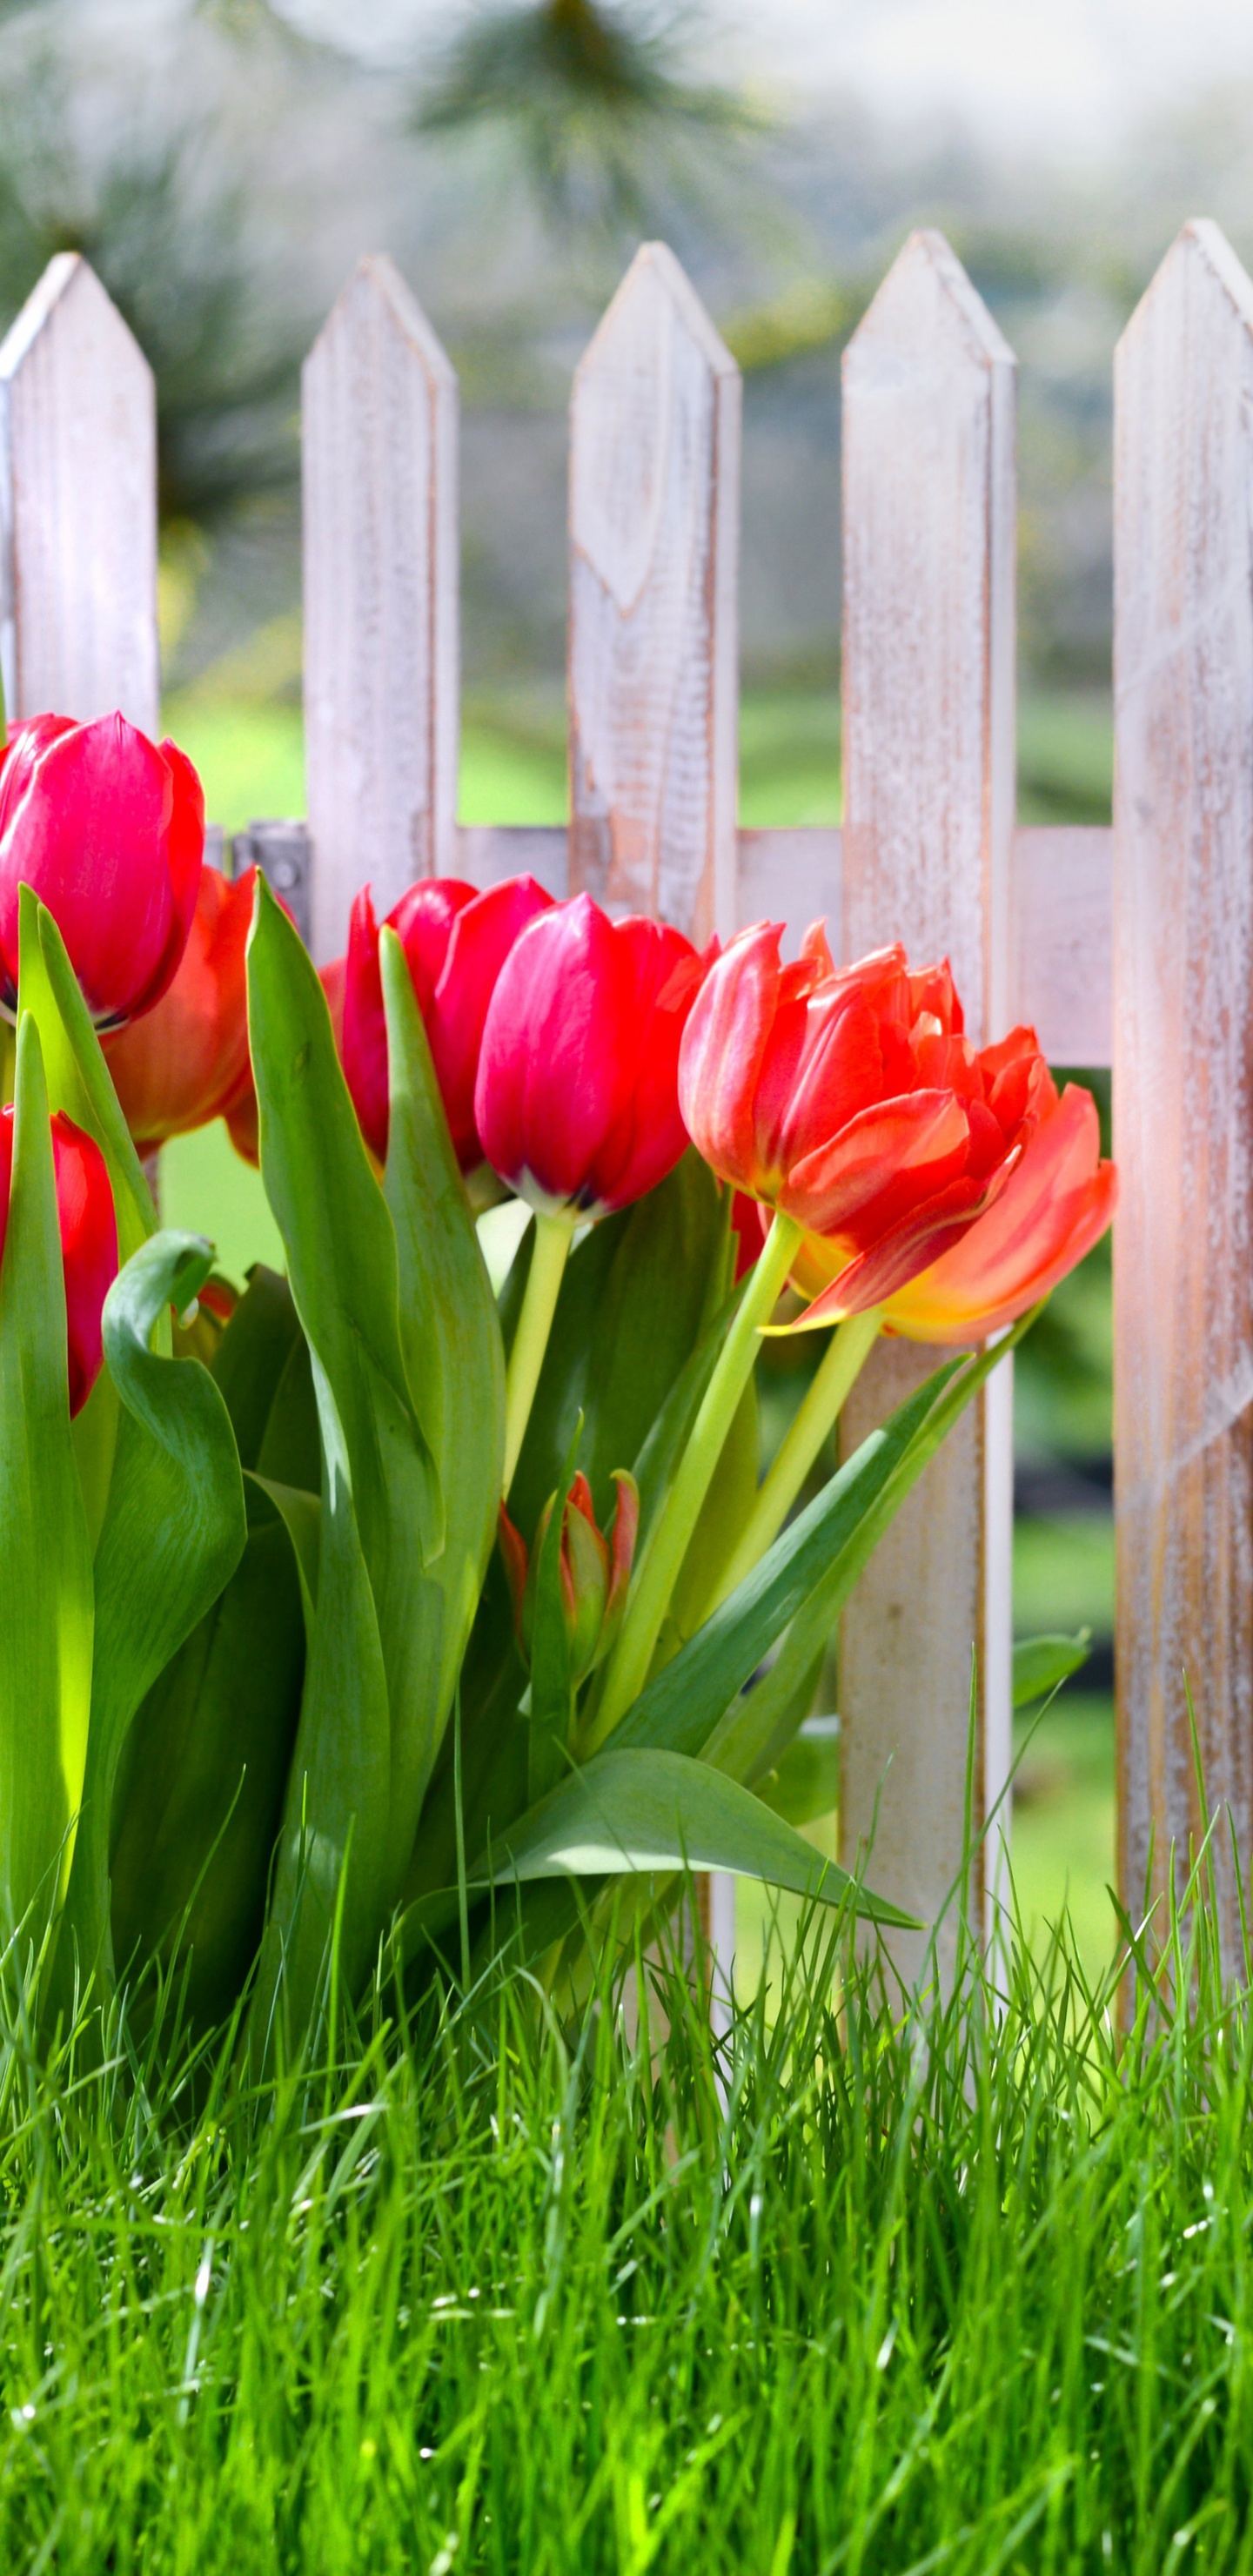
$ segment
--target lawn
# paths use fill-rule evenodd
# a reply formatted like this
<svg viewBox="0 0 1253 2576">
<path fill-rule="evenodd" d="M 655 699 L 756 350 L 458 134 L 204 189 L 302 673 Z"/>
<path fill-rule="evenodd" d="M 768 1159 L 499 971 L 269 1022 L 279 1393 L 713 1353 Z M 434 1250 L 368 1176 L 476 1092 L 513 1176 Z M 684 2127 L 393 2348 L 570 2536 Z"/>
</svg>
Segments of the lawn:
<svg viewBox="0 0 1253 2576">
<path fill-rule="evenodd" d="M 1113 1723 L 1110 1697 L 1076 1690 L 1063 1697 L 1038 1730 L 1024 1774 L 1015 1825 L 1015 1862 L 1025 1918 L 1043 1928 L 1069 1900 L 1085 1958 L 1094 1970 L 1108 1958 L 1111 1918 L 1105 1887 L 1113 1874 Z M 1030 1458 L 1077 1459 L 1109 1452 L 1109 1266 L 1099 1256 L 1058 1293 L 1053 1309 L 1063 1348 L 1052 1366 L 1036 1366 L 1029 1352 L 1018 1364 L 1019 1441 Z M 566 813 L 564 714 L 559 693 L 522 690 L 467 706 L 462 735 L 461 814 L 466 821 L 549 822 Z M 231 831 L 258 817 L 304 810 L 300 712 L 286 704 L 238 706 L 189 698 L 169 704 L 166 723 L 202 769 L 211 814 Z M 839 707 L 830 693 L 748 691 L 741 708 L 741 812 L 753 824 L 817 823 L 839 819 Z M 1100 1642 L 1113 1633 L 1112 1527 L 1107 1512 L 1019 1520 L 1015 1557 L 1015 1620 L 1018 1633 L 1088 1624 Z M 1107 820 L 1112 758 L 1109 706 L 1097 698 L 1028 695 L 1020 708 L 1020 807 L 1025 819 Z M 281 1246 L 258 1177 L 240 1164 L 220 1125 L 168 1148 L 162 1163 L 163 1208 L 169 1222 L 211 1232 L 223 1267 L 238 1279 L 253 1259 L 281 1260 Z M 760 1936 L 755 1899 L 749 1899 L 742 1939 L 747 1957 L 757 1956 Z"/>
<path fill-rule="evenodd" d="M 102 2066 L 83 2042 L 37 2074 L 20 2019 L 1 2007 L 0 2255 L 5 2287 L 0 2515 L 2 2564 L 41 2576 L 572 2576 L 1020 2576 L 1160 2576 L 1194 2568 L 1235 2576 L 1253 2566 L 1252 2016 L 1246 2004 L 1219 2017 L 1203 1958 L 1178 1976 L 1194 2012 L 1143 2014 L 1120 2054 L 1104 1996 L 1089 2000 L 1064 1946 L 1042 1967 L 1022 1946 L 993 1989 L 967 1959 L 951 2006 L 910 2019 L 847 1950 L 776 1991 L 774 2020 L 746 2007 L 716 2051 L 698 1981 L 661 1972 L 663 2015 L 638 2036 L 604 1980 L 590 2012 L 565 2028 L 535 2010 L 528 1981 L 487 1972 L 468 2006 L 377 1990 L 355 2043 L 250 2094 L 229 2035 L 170 2074 L 123 2013 Z"/>
</svg>

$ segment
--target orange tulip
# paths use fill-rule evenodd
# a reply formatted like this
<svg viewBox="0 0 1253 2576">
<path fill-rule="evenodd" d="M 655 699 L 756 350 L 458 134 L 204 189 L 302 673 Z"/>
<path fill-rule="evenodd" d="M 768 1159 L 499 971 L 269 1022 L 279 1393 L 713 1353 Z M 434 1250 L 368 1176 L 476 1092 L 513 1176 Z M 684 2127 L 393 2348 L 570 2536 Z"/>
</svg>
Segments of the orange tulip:
<svg viewBox="0 0 1253 2576">
<path fill-rule="evenodd" d="M 778 926 L 762 925 L 740 935 L 712 967 L 693 1006 L 680 1055 L 680 1101 L 692 1140 L 721 1177 L 821 1238 L 810 1321 L 816 1324 L 881 1305 L 940 1259 L 995 1203 L 1018 1164 L 1051 1082 L 1032 1031 L 1022 1030 L 978 1053 L 964 1036 L 961 1007 L 947 962 L 912 973 L 899 945 L 836 971 L 821 924 L 807 932 L 799 961 L 781 965 Z"/>
<path fill-rule="evenodd" d="M 141 1018 L 102 1042 L 124 1114 L 140 1153 L 149 1153 L 168 1138 L 199 1128 L 230 1109 L 252 1082 L 248 1054 L 245 949 L 252 916 L 255 868 L 233 883 L 207 864 L 202 870 L 190 934 L 177 973 L 160 1001 Z"/>
<path fill-rule="evenodd" d="M 1098 1114 L 1091 1094 L 1078 1085 L 1067 1085 L 1060 1095 L 1048 1073 L 1038 1087 L 1021 1158 L 994 1202 L 941 1257 L 884 1301 L 884 1329 L 924 1343 L 961 1345 L 972 1342 L 1015 1321 L 1073 1269 L 1105 1232 L 1114 1212 L 1118 1179 L 1113 1163 L 1100 1159 Z M 808 1297 L 831 1293 L 838 1257 L 818 1238 L 808 1235 L 792 1275 L 794 1284 Z"/>
</svg>

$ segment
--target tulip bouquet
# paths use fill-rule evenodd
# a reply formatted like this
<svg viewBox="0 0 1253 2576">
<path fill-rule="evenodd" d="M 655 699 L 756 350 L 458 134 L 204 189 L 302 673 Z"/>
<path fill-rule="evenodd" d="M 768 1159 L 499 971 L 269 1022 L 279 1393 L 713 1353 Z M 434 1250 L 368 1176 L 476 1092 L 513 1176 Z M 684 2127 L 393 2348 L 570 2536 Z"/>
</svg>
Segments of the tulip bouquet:
<svg viewBox="0 0 1253 2576">
<path fill-rule="evenodd" d="M 412 1978 L 509 1935 L 550 1985 L 576 1975 L 588 1942 L 663 1905 L 685 1866 L 729 1869 L 899 1921 L 802 1839 L 789 1760 L 837 1613 L 882 1530 L 1004 1347 L 954 1356 L 795 1513 L 793 1509 L 856 1373 L 881 1329 L 960 1347 L 1023 1320 L 1108 1223 L 1114 1189 L 1086 1092 L 1056 1089 L 1029 1030 L 974 1050 L 947 966 L 912 972 L 899 948 L 838 971 L 819 929 L 789 965 L 768 925 L 701 957 L 675 929 L 551 898 L 528 878 L 480 891 L 450 878 L 417 883 L 381 926 L 361 893 L 345 958 L 319 976 L 269 887 L 203 866 L 203 800 L 187 760 L 122 722 L 19 725 L 0 764 L 0 982 L 13 1096 L 0 1117 L 0 1532 L 7 1587 L 0 1689 L 0 1910 L 41 1952 L 45 2010 L 145 1969 L 177 1973 L 192 2015 L 209 2022 L 246 1996 L 255 2046 L 301 2030 L 326 1990 L 359 1993 L 383 1954 Z M 220 1114 L 261 1171 L 288 1268 L 222 1280 L 207 1240 L 162 1229 L 141 1158 L 163 1139 Z M 831 1337 L 785 1445 L 759 1484 L 754 1357 L 777 1322 Z M 499 1295 L 484 1263 L 479 1211 L 512 1193 L 530 1214 Z"/>
</svg>

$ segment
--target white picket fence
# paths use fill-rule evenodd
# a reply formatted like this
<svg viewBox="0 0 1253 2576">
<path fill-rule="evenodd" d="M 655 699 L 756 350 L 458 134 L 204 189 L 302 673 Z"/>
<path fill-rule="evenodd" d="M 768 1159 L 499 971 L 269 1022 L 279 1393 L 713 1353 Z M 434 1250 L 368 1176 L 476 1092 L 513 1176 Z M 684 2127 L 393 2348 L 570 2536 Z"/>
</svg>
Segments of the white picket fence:
<svg viewBox="0 0 1253 2576">
<path fill-rule="evenodd" d="M 1253 286 L 1213 224 L 1193 222 L 1172 247 L 1122 338 L 1116 361 L 1116 829 L 1015 829 L 1015 358 L 940 235 L 910 238 L 844 357 L 843 830 L 736 830 L 740 378 L 670 251 L 641 249 L 577 370 L 572 396 L 570 488 L 570 831 L 458 826 L 457 381 L 428 322 L 387 258 L 361 261 L 304 369 L 304 528 L 308 825 L 259 826 L 253 845 L 302 908 L 320 959 L 343 947 L 351 893 L 369 875 L 382 911 L 419 872 L 453 870 L 479 883 L 527 867 L 557 892 L 584 885 L 612 907 L 655 910 L 701 939 L 770 913 L 798 932 L 821 913 L 848 957 L 899 936 L 919 959 L 948 952 L 978 1041 L 1027 1018 L 1055 1062 L 1115 1066 L 1116 1151 L 1123 1171 L 1115 1266 L 1120 1878 L 1130 1901 L 1200 1825 L 1184 1676 L 1191 1685 L 1211 1806 L 1229 1801 L 1241 1853 L 1253 1844 Z M 146 362 L 88 266 L 70 254 L 55 260 L 0 349 L 0 645 L 9 710 L 90 716 L 118 704 L 150 732 L 158 721 L 154 402 Z M 977 1799 L 986 1813 L 1003 1788 L 1009 1753 L 1011 1391 L 1007 1367 L 937 1461 L 877 1557 L 843 1623 L 841 1841 L 854 1855 L 878 1806 L 875 1883 L 930 1918 L 960 1870 L 972 1647 L 979 1675 Z M 849 1407 L 853 1439 L 928 1366 L 927 1353 L 884 1347 Z M 1220 1840 L 1221 1897 L 1234 1938 L 1236 1887 Z"/>
</svg>

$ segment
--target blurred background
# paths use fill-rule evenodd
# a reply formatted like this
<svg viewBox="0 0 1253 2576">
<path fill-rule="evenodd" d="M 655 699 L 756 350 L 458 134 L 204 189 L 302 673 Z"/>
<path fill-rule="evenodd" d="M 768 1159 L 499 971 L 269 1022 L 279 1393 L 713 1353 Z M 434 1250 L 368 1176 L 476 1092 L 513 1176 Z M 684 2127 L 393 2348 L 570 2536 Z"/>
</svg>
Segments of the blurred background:
<svg viewBox="0 0 1253 2576">
<path fill-rule="evenodd" d="M 564 818 L 565 409 L 573 366 L 639 239 L 662 234 L 679 254 L 744 371 L 741 813 L 755 825 L 839 820 L 839 363 L 841 348 L 911 226 L 943 228 L 1020 358 L 1020 818 L 1106 822 L 1111 788 L 1110 367 L 1116 336 L 1182 219 L 1209 212 L 1253 265 L 1253 18 L 1241 0 L 1057 0 L 1038 13 L 1003 0 L 346 0 L 0 0 L 0 325 L 10 321 L 54 250 L 82 248 L 129 319 L 157 374 L 161 469 L 161 616 L 168 726 L 202 768 L 211 814 L 228 828 L 302 809 L 298 412 L 300 359 L 361 250 L 392 252 L 458 366 L 462 404 L 462 819 L 537 823 Z M 1016 1786 L 1015 1865 L 1026 1910 L 1042 1924 L 1067 1900 L 1090 1958 L 1109 1954 L 1113 1803 L 1109 1262 L 1104 1246 L 1060 1293 L 1018 1364 L 1018 1630 L 1092 1627 L 1094 1655 L 1031 1739 Z M 262 1197 L 213 1131 L 168 1150 L 162 1182 L 171 1219 L 218 1210 L 224 1266 L 238 1270 L 274 1244 Z"/>
</svg>

